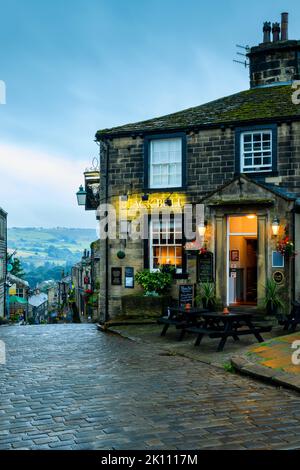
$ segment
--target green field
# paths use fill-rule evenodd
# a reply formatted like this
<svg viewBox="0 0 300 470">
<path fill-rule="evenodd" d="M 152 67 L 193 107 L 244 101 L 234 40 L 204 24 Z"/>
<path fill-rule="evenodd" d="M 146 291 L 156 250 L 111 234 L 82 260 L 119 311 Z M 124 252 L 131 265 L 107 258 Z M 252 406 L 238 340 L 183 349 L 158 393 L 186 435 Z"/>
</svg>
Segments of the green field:
<svg viewBox="0 0 300 470">
<path fill-rule="evenodd" d="M 28 273 L 45 266 L 45 271 L 51 266 L 69 267 L 81 260 L 84 249 L 90 250 L 90 243 L 97 239 L 96 229 L 64 228 L 36 228 L 32 227 L 24 228 L 16 228 L 8 228 L 8 250 L 11 252 L 17 250 L 16 257 L 20 258 L 26 273 Z"/>
</svg>

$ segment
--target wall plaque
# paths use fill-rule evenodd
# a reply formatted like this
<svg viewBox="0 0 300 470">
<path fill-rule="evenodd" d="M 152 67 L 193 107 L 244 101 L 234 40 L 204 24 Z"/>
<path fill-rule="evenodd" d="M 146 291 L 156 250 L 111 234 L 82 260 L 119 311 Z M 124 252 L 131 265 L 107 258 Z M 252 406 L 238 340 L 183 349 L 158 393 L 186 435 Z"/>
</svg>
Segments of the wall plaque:
<svg viewBox="0 0 300 470">
<path fill-rule="evenodd" d="M 134 268 L 132 267 L 126 267 L 125 270 L 125 288 L 134 288 Z"/>
<path fill-rule="evenodd" d="M 115 286 L 119 286 L 122 285 L 122 268 L 118 267 L 112 267 L 111 270 L 111 284 Z"/>
<path fill-rule="evenodd" d="M 207 253 L 203 253 L 199 254 L 198 259 L 198 281 L 201 282 L 213 282 L 214 278 L 213 273 L 213 253 L 209 252 L 205 252 Z"/>
<path fill-rule="evenodd" d="M 193 307 L 194 297 L 194 285 L 192 284 L 182 284 L 180 285 L 179 286 L 179 305 L 180 307 L 184 307 L 188 304 L 192 305 Z"/>
<path fill-rule="evenodd" d="M 276 283 L 277 284 L 283 284 L 285 280 L 285 277 L 283 272 L 281 271 L 275 271 L 273 274 L 273 279 Z"/>
</svg>

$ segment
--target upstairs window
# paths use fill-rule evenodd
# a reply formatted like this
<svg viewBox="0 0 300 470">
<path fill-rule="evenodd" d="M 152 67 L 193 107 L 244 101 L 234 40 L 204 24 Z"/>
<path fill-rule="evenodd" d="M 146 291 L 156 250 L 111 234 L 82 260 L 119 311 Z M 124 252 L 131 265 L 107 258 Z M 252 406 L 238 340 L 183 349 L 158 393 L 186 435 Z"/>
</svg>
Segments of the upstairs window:
<svg viewBox="0 0 300 470">
<path fill-rule="evenodd" d="M 268 172 L 272 171 L 272 131 L 270 130 L 246 132 L 241 133 L 241 173 Z"/>
<path fill-rule="evenodd" d="M 168 139 L 151 140 L 150 145 L 150 188 L 173 188 L 182 186 L 182 138 L 174 138 Z"/>
<path fill-rule="evenodd" d="M 144 189 L 161 190 L 183 188 L 186 183 L 186 135 L 182 133 L 171 134 L 173 135 L 168 134 L 152 136 L 146 136 L 144 140 L 144 149 L 145 153 L 144 166 L 145 171 L 144 176 Z"/>
<path fill-rule="evenodd" d="M 261 124 L 261 125 L 237 128 L 235 139 L 236 144 L 235 173 L 240 174 L 242 173 L 255 176 L 271 174 L 276 176 L 277 172 L 277 124 Z"/>
</svg>

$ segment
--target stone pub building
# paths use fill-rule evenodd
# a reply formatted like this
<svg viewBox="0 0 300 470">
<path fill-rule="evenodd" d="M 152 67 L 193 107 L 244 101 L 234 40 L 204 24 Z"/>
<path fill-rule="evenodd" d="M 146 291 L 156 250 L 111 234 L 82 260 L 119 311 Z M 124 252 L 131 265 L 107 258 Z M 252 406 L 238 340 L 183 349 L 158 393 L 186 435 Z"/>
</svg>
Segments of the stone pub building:
<svg viewBox="0 0 300 470">
<path fill-rule="evenodd" d="M 176 270 L 172 295 L 176 299 L 179 284 L 200 284 L 203 258 L 196 241 L 181 238 L 182 228 L 174 220 L 168 224 L 151 222 L 150 209 L 162 213 L 165 208 L 175 211 L 187 204 L 205 204 L 205 222 L 202 233 L 211 261 L 211 279 L 215 284 L 217 298 L 220 306 L 250 305 L 259 309 L 264 309 L 265 287 L 268 279 L 273 279 L 284 288 L 288 302 L 300 298 L 300 256 L 288 256 L 288 249 L 300 252 L 300 106 L 295 99 L 295 81 L 300 78 L 300 41 L 288 39 L 288 15 L 284 13 L 280 24 L 266 22 L 263 27 L 263 42 L 247 51 L 250 73 L 250 88 L 239 93 L 169 115 L 136 123 L 98 131 L 95 136 L 100 148 L 100 202 L 112 203 L 118 210 L 122 202 L 129 211 L 142 206 L 149 209 L 149 239 L 123 239 L 124 233 L 130 232 L 130 223 L 119 221 L 117 239 L 102 239 L 100 243 L 101 266 L 100 271 L 100 322 L 122 314 L 122 299 L 129 294 L 140 292 L 134 281 L 134 273 L 145 268 L 154 269 L 166 264 L 175 266 Z M 289 242 L 295 243 L 293 250 Z"/>
</svg>

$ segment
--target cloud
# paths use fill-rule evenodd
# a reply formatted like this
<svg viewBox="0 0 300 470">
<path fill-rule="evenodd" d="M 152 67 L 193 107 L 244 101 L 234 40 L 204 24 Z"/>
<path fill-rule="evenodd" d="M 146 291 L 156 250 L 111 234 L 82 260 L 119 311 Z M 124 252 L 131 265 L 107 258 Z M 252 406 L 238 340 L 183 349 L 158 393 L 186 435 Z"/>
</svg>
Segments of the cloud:
<svg viewBox="0 0 300 470">
<path fill-rule="evenodd" d="M 64 155 L 54 155 L 41 150 L 3 142 L 0 146 L 0 173 L 1 177 L 0 196 L 0 204 L 9 214 L 9 226 L 29 226 L 33 225 L 49 227 L 56 226 L 91 227 L 95 225 L 95 218 L 93 212 L 87 214 L 77 206 L 75 193 L 83 179 L 83 172 L 89 162 L 84 160 L 76 160 Z"/>
</svg>

